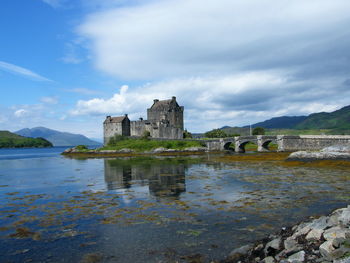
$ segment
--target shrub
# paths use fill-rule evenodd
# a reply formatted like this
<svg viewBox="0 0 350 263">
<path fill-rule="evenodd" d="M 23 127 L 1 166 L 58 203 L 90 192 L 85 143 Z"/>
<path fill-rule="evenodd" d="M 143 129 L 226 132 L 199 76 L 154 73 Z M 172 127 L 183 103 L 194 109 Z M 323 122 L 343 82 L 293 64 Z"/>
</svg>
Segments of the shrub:
<svg viewBox="0 0 350 263">
<path fill-rule="evenodd" d="M 192 134 L 185 129 L 183 133 L 183 138 L 192 138 Z"/>
<path fill-rule="evenodd" d="M 262 127 L 257 127 L 253 129 L 252 134 L 255 135 L 264 135 L 265 133 L 265 129 Z"/>
<path fill-rule="evenodd" d="M 144 140 L 148 140 L 150 136 L 150 132 L 146 130 L 143 132 L 143 134 L 141 138 Z"/>
<path fill-rule="evenodd" d="M 85 145 L 79 145 L 75 147 L 75 149 L 80 150 L 88 150 L 88 147 Z"/>
<path fill-rule="evenodd" d="M 210 131 L 209 131 L 204 134 L 206 136 L 204 137 L 213 138 L 223 138 L 227 137 L 227 135 L 223 130 L 219 129 L 214 129 Z"/>
</svg>

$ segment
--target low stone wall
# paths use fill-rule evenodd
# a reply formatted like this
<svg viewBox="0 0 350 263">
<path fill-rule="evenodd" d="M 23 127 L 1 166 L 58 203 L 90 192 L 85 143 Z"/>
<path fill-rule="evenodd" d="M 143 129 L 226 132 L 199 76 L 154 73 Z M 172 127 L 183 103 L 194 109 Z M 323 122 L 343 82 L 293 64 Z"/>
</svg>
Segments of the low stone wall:
<svg viewBox="0 0 350 263">
<path fill-rule="evenodd" d="M 298 136 L 278 136 L 279 151 L 287 151 L 310 150 L 320 150 L 323 148 L 334 145 L 350 143 L 350 136 L 342 135 L 318 135 L 320 136 L 314 135 L 302 135 Z"/>
</svg>

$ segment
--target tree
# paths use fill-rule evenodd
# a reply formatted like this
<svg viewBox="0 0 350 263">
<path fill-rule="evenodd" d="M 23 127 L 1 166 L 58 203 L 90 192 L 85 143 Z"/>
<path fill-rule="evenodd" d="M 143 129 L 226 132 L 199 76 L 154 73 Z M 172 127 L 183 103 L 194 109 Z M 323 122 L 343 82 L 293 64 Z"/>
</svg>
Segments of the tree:
<svg viewBox="0 0 350 263">
<path fill-rule="evenodd" d="M 262 127 L 257 127 L 253 129 L 252 134 L 255 135 L 265 135 L 265 129 Z"/>
<path fill-rule="evenodd" d="M 223 130 L 219 129 L 214 129 L 210 131 L 209 131 L 204 134 L 206 136 L 204 137 L 211 138 L 223 138 L 227 137 L 227 135 Z"/>
<path fill-rule="evenodd" d="M 191 133 L 186 130 L 188 129 L 185 129 L 183 133 L 183 138 L 192 138 L 192 134 Z"/>
</svg>

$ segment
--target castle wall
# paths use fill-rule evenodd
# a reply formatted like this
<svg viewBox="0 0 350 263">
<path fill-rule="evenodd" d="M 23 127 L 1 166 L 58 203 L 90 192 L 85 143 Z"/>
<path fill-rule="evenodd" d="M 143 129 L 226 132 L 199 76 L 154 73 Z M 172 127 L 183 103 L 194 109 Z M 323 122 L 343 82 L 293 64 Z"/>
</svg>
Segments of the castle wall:
<svg viewBox="0 0 350 263">
<path fill-rule="evenodd" d="M 148 120 L 158 122 L 164 120 L 168 120 L 170 125 L 174 126 L 175 127 L 183 129 L 184 127 L 183 119 L 183 115 L 184 107 L 182 106 L 180 107 L 175 107 L 169 111 L 170 110 L 149 109 L 147 109 L 147 116 Z"/>
<path fill-rule="evenodd" d="M 110 138 L 114 137 L 114 135 L 119 134 L 117 135 L 122 135 L 123 131 L 122 123 L 119 123 L 111 122 L 109 123 L 105 123 L 103 124 L 104 128 L 104 144 L 105 146 L 108 142 Z"/>
<path fill-rule="evenodd" d="M 143 136 L 145 131 L 149 131 L 152 138 L 160 138 L 179 139 L 183 139 L 183 130 L 179 128 L 171 127 L 171 126 L 167 124 L 163 124 L 159 122 L 139 121 L 132 121 L 130 126 L 131 128 L 130 130 L 131 136 L 135 136 L 139 137 Z"/>
<path fill-rule="evenodd" d="M 130 136 L 130 120 L 127 118 L 126 118 L 121 122 L 107 122 L 109 121 L 104 122 L 103 127 L 104 125 L 104 145 L 106 145 L 110 139 L 116 135 Z"/>
</svg>

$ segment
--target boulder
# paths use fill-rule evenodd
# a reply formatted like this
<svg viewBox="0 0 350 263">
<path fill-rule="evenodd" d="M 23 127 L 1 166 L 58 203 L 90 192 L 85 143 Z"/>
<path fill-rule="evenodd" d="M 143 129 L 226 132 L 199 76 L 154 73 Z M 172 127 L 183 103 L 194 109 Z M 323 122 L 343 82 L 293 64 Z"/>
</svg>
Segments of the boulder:
<svg viewBox="0 0 350 263">
<path fill-rule="evenodd" d="M 348 238 L 350 238 L 350 229 L 339 226 L 336 226 L 326 230 L 323 234 L 323 236 L 326 240 L 341 239 L 345 241 Z"/>
<path fill-rule="evenodd" d="M 333 246 L 333 240 L 329 240 L 325 242 L 319 247 L 320 252 L 323 257 L 327 259 L 332 260 L 332 252 L 336 249 Z"/>
<path fill-rule="evenodd" d="M 280 249 L 281 239 L 279 236 L 278 238 L 276 238 L 266 244 L 264 251 L 265 255 L 269 255 L 269 253 L 271 250 L 276 251 Z"/>
<path fill-rule="evenodd" d="M 294 263 L 300 263 L 304 262 L 305 258 L 305 252 L 303 251 L 299 251 L 301 252 L 298 252 L 288 257 L 287 262 Z"/>
</svg>

